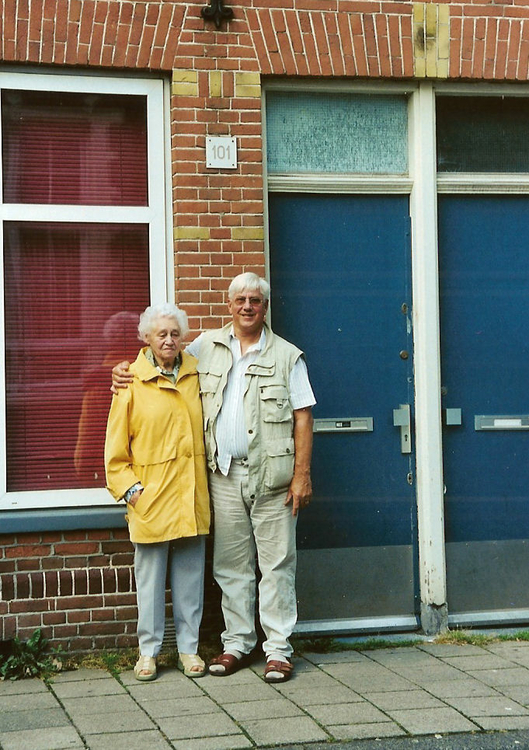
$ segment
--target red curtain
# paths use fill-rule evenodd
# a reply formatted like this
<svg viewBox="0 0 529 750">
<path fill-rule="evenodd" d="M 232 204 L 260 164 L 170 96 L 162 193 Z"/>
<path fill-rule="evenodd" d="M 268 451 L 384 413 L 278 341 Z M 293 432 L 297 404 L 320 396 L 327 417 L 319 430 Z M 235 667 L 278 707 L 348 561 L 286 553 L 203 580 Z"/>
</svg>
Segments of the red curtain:
<svg viewBox="0 0 529 750">
<path fill-rule="evenodd" d="M 4 222 L 7 456 L 7 491 L 104 487 L 103 445 L 110 398 L 110 370 L 117 361 L 135 358 L 141 343 L 137 337 L 138 314 L 149 304 L 149 227 L 145 224 L 65 223 L 31 221 L 31 210 L 28 206 L 28 221 Z M 147 203 L 146 97 L 7 91 L 2 103 L 4 202 L 135 206 Z"/>
<path fill-rule="evenodd" d="M 97 205 L 147 205 L 146 97 L 48 92 L 27 92 L 4 90 L 2 100 L 4 187 L 4 201 L 10 203 Z"/>
</svg>

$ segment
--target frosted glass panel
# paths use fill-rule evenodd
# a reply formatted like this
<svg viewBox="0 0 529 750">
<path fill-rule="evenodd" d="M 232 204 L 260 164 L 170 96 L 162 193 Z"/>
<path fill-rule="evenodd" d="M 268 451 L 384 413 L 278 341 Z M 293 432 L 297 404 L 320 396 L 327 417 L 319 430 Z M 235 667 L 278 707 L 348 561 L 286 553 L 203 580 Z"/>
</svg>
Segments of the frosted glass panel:
<svg viewBox="0 0 529 750">
<path fill-rule="evenodd" d="M 437 108 L 438 172 L 529 172 L 529 102 L 528 98 L 500 97 L 438 97 Z"/>
<path fill-rule="evenodd" d="M 378 174 L 383 173 L 402 174 L 407 172 L 407 100 L 405 96 L 307 93 L 303 92 L 269 92 L 267 96 L 267 144 L 268 172 L 273 173 L 301 173 L 306 172 Z"/>
</svg>

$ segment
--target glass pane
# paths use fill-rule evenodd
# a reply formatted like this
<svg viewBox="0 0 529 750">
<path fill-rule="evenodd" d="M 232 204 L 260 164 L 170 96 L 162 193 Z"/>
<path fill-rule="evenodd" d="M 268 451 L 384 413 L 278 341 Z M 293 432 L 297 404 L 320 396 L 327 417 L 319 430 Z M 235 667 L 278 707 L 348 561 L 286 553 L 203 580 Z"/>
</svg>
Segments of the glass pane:
<svg viewBox="0 0 529 750">
<path fill-rule="evenodd" d="M 489 97 L 438 97 L 437 102 L 437 159 L 439 172 L 529 172 L 529 98 Z"/>
<path fill-rule="evenodd" d="M 138 315 L 149 303 L 148 226 L 79 224 L 5 223 L 5 297 L 7 424 L 7 491 L 94 487 L 105 487 L 103 452 L 106 422 L 110 401 L 110 371 L 115 362 L 135 357 L 141 344 L 137 336 Z"/>
<path fill-rule="evenodd" d="M 269 92 L 266 100 L 268 169 L 269 173 L 310 172 L 341 173 L 385 173 L 402 174 L 407 172 L 407 100 L 405 96 L 307 93 L 303 92 Z"/>
<path fill-rule="evenodd" d="M 113 205 L 147 205 L 147 169 L 146 98 L 139 96 L 117 96 L 75 93 L 16 91 L 5 90 L 2 95 L 3 158 L 4 202 L 14 203 Z"/>
</svg>

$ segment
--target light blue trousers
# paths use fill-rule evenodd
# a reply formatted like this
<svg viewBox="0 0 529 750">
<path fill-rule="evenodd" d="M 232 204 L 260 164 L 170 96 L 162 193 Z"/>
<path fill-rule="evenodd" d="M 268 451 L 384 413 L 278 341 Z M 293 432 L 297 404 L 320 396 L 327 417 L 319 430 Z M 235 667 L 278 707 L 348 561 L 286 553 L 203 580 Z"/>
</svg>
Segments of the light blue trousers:
<svg viewBox="0 0 529 750">
<path fill-rule="evenodd" d="M 203 606 L 205 555 L 205 536 L 197 536 L 159 543 L 145 544 L 135 544 L 135 559 L 134 564 L 137 592 L 138 614 L 138 626 L 137 630 L 140 654 L 155 657 L 159 654 L 162 645 L 165 627 L 165 596 L 167 572 L 169 576 L 177 645 L 179 653 L 192 654 L 197 653 L 200 623 L 202 618 Z"/>
</svg>

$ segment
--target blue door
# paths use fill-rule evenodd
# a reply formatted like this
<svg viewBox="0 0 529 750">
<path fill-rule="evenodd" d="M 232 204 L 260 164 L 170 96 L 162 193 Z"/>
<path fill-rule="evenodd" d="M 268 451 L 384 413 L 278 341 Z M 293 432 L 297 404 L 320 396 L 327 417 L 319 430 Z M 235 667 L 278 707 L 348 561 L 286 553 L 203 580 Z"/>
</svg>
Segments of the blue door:
<svg viewBox="0 0 529 750">
<path fill-rule="evenodd" d="M 439 203 L 439 245 L 441 284 L 442 398 L 445 407 L 462 411 L 449 411 L 444 429 L 445 516 L 446 520 L 448 604 L 453 617 L 463 622 L 498 619 L 525 619 L 529 608 L 529 588 L 527 581 L 529 562 L 529 196 L 441 196 Z"/>
<path fill-rule="evenodd" d="M 409 268 L 409 208 L 407 195 L 330 195 L 271 193 L 269 201 L 272 328 L 304 350 L 316 398 L 313 470 L 314 500 L 301 514 L 298 527 L 298 588 L 300 621 L 307 624 L 329 621 L 349 623 L 348 629 L 376 627 L 416 627 L 416 518 L 414 492 L 412 429 L 412 358 Z"/>
</svg>

